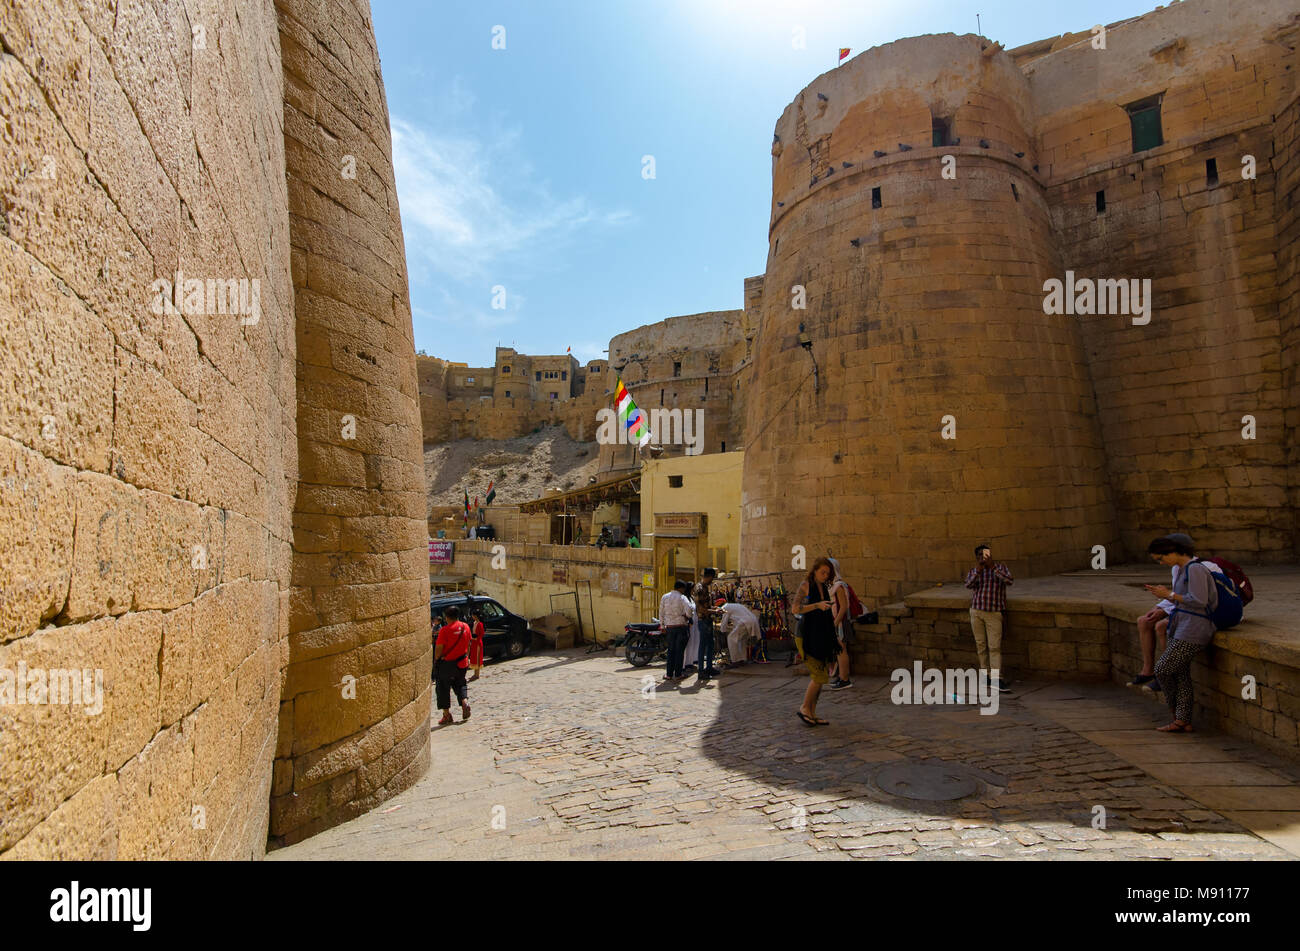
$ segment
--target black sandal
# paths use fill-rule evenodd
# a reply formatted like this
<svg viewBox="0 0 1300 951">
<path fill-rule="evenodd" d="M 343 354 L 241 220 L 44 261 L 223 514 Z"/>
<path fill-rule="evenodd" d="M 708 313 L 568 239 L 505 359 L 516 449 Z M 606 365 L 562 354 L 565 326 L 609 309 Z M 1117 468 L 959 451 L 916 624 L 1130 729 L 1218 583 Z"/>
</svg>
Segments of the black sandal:
<svg viewBox="0 0 1300 951">
<path fill-rule="evenodd" d="M 807 716 L 800 710 L 795 713 L 802 722 L 809 727 L 813 727 L 817 725 L 817 721 L 814 719 Z"/>
<path fill-rule="evenodd" d="M 1156 679 L 1155 675 L 1145 675 L 1139 674 L 1128 684 L 1131 686 L 1141 686 Z"/>
</svg>

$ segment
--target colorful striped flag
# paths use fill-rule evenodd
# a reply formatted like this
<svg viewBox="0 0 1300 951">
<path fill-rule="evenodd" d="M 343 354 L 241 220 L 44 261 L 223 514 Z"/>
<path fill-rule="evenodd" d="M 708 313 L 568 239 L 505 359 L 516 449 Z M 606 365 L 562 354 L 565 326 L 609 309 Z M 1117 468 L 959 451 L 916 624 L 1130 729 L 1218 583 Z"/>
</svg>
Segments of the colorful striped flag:
<svg viewBox="0 0 1300 951">
<path fill-rule="evenodd" d="M 850 48 L 839 48 L 839 57 L 838 62 L 842 62 L 848 56 L 850 52 Z"/>
<path fill-rule="evenodd" d="M 637 407 L 621 378 L 618 378 L 615 394 L 618 417 L 625 426 L 627 430 L 630 442 L 634 442 L 639 446 L 644 446 L 651 438 L 645 413 Z"/>
<path fill-rule="evenodd" d="M 494 479 L 489 484 L 485 499 L 485 506 L 491 504 L 495 497 L 494 484 Z"/>
</svg>

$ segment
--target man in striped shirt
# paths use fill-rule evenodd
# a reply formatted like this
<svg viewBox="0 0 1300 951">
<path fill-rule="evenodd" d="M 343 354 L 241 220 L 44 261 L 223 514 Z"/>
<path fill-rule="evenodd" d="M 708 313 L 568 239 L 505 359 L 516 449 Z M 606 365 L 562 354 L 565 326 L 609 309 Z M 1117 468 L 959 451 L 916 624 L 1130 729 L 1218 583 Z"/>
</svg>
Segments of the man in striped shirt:
<svg viewBox="0 0 1300 951">
<path fill-rule="evenodd" d="M 1009 688 L 1001 677 L 1001 643 L 1003 624 L 1003 612 L 1006 607 L 1006 587 L 1013 583 L 1013 579 L 1005 564 L 993 561 L 990 546 L 985 542 L 975 548 L 976 564 L 966 575 L 965 586 L 973 591 L 970 613 L 972 630 L 974 635 L 981 668 L 989 670 L 990 685 L 1002 692 L 1008 692 Z"/>
</svg>

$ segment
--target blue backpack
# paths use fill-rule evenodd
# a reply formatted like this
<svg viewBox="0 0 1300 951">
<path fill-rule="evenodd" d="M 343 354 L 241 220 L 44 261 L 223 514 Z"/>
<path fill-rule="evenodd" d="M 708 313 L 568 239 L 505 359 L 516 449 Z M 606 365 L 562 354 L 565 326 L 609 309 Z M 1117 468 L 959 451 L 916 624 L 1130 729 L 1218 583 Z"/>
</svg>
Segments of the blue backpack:
<svg viewBox="0 0 1300 951">
<path fill-rule="evenodd" d="M 1216 602 L 1207 615 L 1181 608 L 1175 609 L 1210 619 L 1218 631 L 1233 628 L 1243 619 L 1243 601 L 1241 593 L 1233 579 L 1226 574 L 1215 572 L 1206 567 L 1217 592 Z M 1189 570 L 1191 564 L 1205 564 L 1201 559 L 1194 559 L 1188 563 Z"/>
</svg>

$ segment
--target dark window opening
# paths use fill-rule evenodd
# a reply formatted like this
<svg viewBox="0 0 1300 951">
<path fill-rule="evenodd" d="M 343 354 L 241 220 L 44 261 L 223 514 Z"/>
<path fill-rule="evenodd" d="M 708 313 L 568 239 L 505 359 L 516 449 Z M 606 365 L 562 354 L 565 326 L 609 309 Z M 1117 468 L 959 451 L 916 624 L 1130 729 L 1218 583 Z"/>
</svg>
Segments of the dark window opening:
<svg viewBox="0 0 1300 951">
<path fill-rule="evenodd" d="M 502 374 L 510 374 L 512 368 L 508 365 L 502 366 Z"/>
<path fill-rule="evenodd" d="M 664 401 L 665 391 L 666 390 L 662 389 L 661 390 L 660 404 L 662 405 Z"/>
<path fill-rule="evenodd" d="M 724 453 L 726 452 L 726 445 L 725 441 L 721 441 L 721 447 L 720 451 Z"/>
<path fill-rule="evenodd" d="M 681 374 L 681 362 L 673 362 L 673 376 L 678 378 Z"/>
<path fill-rule="evenodd" d="M 511 398 L 512 394 L 511 395 L 511 391 L 507 390 L 504 395 L 508 398 Z"/>
<path fill-rule="evenodd" d="M 542 375 L 540 371 L 536 371 L 536 381 L 540 381 L 542 379 Z"/>
<path fill-rule="evenodd" d="M 707 376 L 706 376 L 704 381 L 705 385 L 705 394 L 709 393 L 708 392 L 709 386 L 709 380 Z"/>
<path fill-rule="evenodd" d="M 951 119 L 946 117 L 936 117 L 932 116 L 932 146 L 937 147 L 946 146 L 951 144 Z"/>
<path fill-rule="evenodd" d="M 881 187 L 873 187 L 871 194 L 871 207 L 874 209 L 878 209 L 882 207 L 881 192 Z"/>
<path fill-rule="evenodd" d="M 1020 202 L 1020 196 L 1016 184 L 1012 183 L 1011 186 L 1011 190 L 1014 197 L 1015 201 Z"/>
<path fill-rule="evenodd" d="M 683 486 L 683 475 L 668 475 L 668 485 L 675 488 Z"/>
<path fill-rule="evenodd" d="M 1163 93 L 1130 104 L 1125 107 L 1130 117 L 1134 153 L 1158 147 L 1163 144 L 1161 121 L 1161 104 Z"/>
<path fill-rule="evenodd" d="M 1106 210 L 1106 205 L 1105 190 L 1100 190 L 1096 192 L 1095 200 L 1097 213 L 1104 213 Z"/>
<path fill-rule="evenodd" d="M 1217 162 L 1215 158 L 1206 159 L 1206 177 L 1207 187 L 1216 187 L 1219 181 L 1217 169 Z"/>
<path fill-rule="evenodd" d="M 567 380 L 567 371 L 561 371 L 561 380 Z"/>
</svg>

